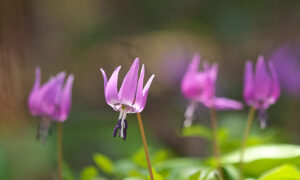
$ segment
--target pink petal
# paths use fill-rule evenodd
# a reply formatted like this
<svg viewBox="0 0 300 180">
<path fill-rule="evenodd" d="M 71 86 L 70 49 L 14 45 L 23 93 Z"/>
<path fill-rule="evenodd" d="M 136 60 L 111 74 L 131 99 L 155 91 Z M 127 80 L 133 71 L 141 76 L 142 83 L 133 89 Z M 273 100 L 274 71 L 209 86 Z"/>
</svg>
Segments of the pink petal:
<svg viewBox="0 0 300 180">
<path fill-rule="evenodd" d="M 107 83 L 105 90 L 105 94 L 106 102 L 112 107 L 116 110 L 115 104 L 119 102 L 118 93 L 117 84 L 118 86 L 118 75 L 121 68 L 121 66 L 120 66 L 115 69 L 108 82 Z"/>
<path fill-rule="evenodd" d="M 133 63 L 130 69 L 126 75 L 123 81 L 118 95 L 121 102 L 125 104 L 132 105 L 134 101 L 136 93 L 137 87 L 138 76 L 139 64 L 139 58 L 136 58 Z"/>
<path fill-rule="evenodd" d="M 107 77 L 105 72 L 101 67 L 100 70 L 102 74 L 104 81 L 104 91 L 106 89 L 107 81 Z"/>
<path fill-rule="evenodd" d="M 143 90 L 143 96 L 141 104 L 139 104 L 139 108 L 137 108 L 138 112 L 144 111 L 143 110 L 145 107 L 146 103 L 149 90 L 150 87 L 153 80 L 155 76 L 156 75 L 152 75 L 147 82 Z"/>
<path fill-rule="evenodd" d="M 256 66 L 255 79 L 255 84 L 254 86 L 258 88 L 255 88 L 255 95 L 257 99 L 267 99 L 269 95 L 271 82 L 271 79 L 268 73 L 265 61 L 264 60 L 263 56 L 259 56 Z"/>
<path fill-rule="evenodd" d="M 193 57 L 192 61 L 188 67 L 188 69 L 186 73 L 193 73 L 198 71 L 200 63 L 200 60 L 201 58 L 199 54 L 195 54 Z"/>
<path fill-rule="evenodd" d="M 72 98 L 71 100 L 72 94 L 72 88 L 74 77 L 71 73 L 68 78 L 64 87 L 64 88 L 61 93 L 61 98 L 60 113 L 58 119 L 60 121 L 65 121 L 67 118 L 69 114 L 71 108 L 71 104 Z"/>
<path fill-rule="evenodd" d="M 137 87 L 137 91 L 135 100 L 134 104 L 135 108 L 139 110 L 142 109 L 143 99 L 143 85 L 144 77 L 145 69 L 143 64 L 142 66 L 139 79 Z"/>
<path fill-rule="evenodd" d="M 277 74 L 274 67 L 273 62 L 269 62 L 269 66 L 272 79 L 272 83 L 270 97 L 271 95 L 270 99 L 270 103 L 272 104 L 275 103 L 278 98 L 280 95 L 280 86 Z"/>
<path fill-rule="evenodd" d="M 201 75 L 198 79 L 198 73 L 197 71 L 199 67 L 200 61 L 200 56 L 196 54 L 197 55 L 194 55 L 193 59 L 188 68 L 182 80 L 181 85 L 181 90 L 184 96 L 187 98 L 193 99 L 194 98 L 198 95 L 200 90 L 201 90 L 201 84 L 199 83 L 195 83 L 195 80 L 202 80 Z"/>
<path fill-rule="evenodd" d="M 247 61 L 245 66 L 244 79 L 244 98 L 247 104 L 250 105 L 251 105 L 250 102 L 252 100 L 253 96 L 253 65 L 251 61 Z"/>
<path fill-rule="evenodd" d="M 41 72 L 39 67 L 37 67 L 36 70 L 35 82 L 33 87 L 29 96 L 28 103 L 29 109 L 32 115 L 35 116 L 39 115 L 38 104 L 37 98 L 40 86 Z"/>
<path fill-rule="evenodd" d="M 239 110 L 243 109 L 243 104 L 237 101 L 230 99 L 221 97 L 218 97 L 214 98 L 214 107 L 219 110 Z"/>
<path fill-rule="evenodd" d="M 138 85 L 136 98 L 135 102 L 133 106 L 135 108 L 136 112 L 142 112 L 146 104 L 148 92 L 154 77 L 154 75 L 151 76 L 144 87 L 143 89 L 144 72 L 144 66 L 143 64 L 141 71 L 141 73 L 139 79 Z"/>
<path fill-rule="evenodd" d="M 215 95 L 215 87 L 216 81 L 218 70 L 218 66 L 217 64 L 213 64 L 211 67 L 207 67 L 207 69 L 205 73 L 206 80 L 206 84 L 204 88 L 204 91 L 202 96 L 202 100 L 206 101 L 207 100 L 212 99 Z"/>
</svg>

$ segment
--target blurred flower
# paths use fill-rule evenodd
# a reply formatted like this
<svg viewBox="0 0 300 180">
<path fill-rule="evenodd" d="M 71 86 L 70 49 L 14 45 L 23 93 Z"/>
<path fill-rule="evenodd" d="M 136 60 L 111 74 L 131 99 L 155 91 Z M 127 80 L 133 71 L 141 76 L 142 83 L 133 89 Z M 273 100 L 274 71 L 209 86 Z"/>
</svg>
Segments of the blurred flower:
<svg viewBox="0 0 300 180">
<path fill-rule="evenodd" d="M 266 111 L 270 105 L 274 104 L 278 98 L 280 94 L 280 86 L 278 80 L 277 75 L 274 68 L 273 62 L 268 62 L 268 69 L 263 57 L 264 56 L 259 56 L 258 61 L 257 59 L 255 74 L 253 74 L 253 65 L 251 61 L 247 61 L 245 66 L 244 85 L 244 97 L 245 101 L 249 106 L 253 106 L 255 109 L 259 110 L 259 118 L 261 123 L 261 127 L 265 129 L 266 123 L 267 115 Z"/>
<path fill-rule="evenodd" d="M 204 62 L 203 69 L 202 71 L 197 71 L 200 64 L 200 56 L 196 54 L 193 59 L 188 68 L 183 78 L 181 85 L 181 91 L 185 97 L 191 100 L 191 102 L 186 111 L 185 116 L 184 126 L 190 126 L 193 120 L 193 115 L 196 108 L 196 102 L 200 102 L 204 104 L 207 108 L 215 108 L 218 110 L 239 109 L 243 109 L 243 105 L 239 102 L 227 98 L 219 97 L 215 97 L 215 84 L 217 76 L 218 70 L 218 66 L 216 63 L 210 66 L 207 62 Z"/>
<path fill-rule="evenodd" d="M 284 45 L 279 48 L 273 52 L 270 58 L 274 63 L 274 66 L 278 75 L 278 77 L 282 86 L 283 90 L 292 95 L 300 95 L 300 63 L 299 44 L 296 44 L 296 48 L 295 48 L 291 45 Z"/>
<path fill-rule="evenodd" d="M 154 77 L 154 75 L 151 76 L 145 86 L 143 87 L 145 69 L 143 64 L 142 67 L 139 78 L 138 80 L 139 63 L 139 59 L 137 57 L 133 63 L 130 69 L 126 75 L 123 81 L 119 93 L 117 88 L 118 80 L 118 74 L 122 66 L 117 67 L 112 74 L 108 82 L 107 77 L 105 72 L 102 68 L 101 70 L 104 80 L 104 89 L 105 97 L 107 104 L 111 106 L 115 111 L 119 111 L 120 113 L 116 127 L 114 129 L 113 136 L 115 137 L 119 129 L 119 137 L 126 139 L 126 134 L 128 125 L 126 119 L 127 113 L 138 113 L 142 111 L 145 107 L 148 93 L 151 83 Z"/>
<path fill-rule="evenodd" d="M 64 122 L 67 118 L 69 114 L 71 106 L 71 102 L 72 86 L 74 78 L 72 74 L 68 76 L 65 85 L 64 82 L 66 76 L 65 72 L 58 73 L 55 77 L 51 77 L 50 80 L 43 85 L 40 84 L 41 78 L 41 73 L 40 68 L 36 68 L 36 77 L 34 85 L 32 90 L 29 96 L 28 103 L 29 108 L 30 112 L 33 116 L 37 116 L 42 118 L 38 131 L 38 139 L 42 137 L 43 144 L 47 135 L 50 124 L 50 120 Z"/>
</svg>

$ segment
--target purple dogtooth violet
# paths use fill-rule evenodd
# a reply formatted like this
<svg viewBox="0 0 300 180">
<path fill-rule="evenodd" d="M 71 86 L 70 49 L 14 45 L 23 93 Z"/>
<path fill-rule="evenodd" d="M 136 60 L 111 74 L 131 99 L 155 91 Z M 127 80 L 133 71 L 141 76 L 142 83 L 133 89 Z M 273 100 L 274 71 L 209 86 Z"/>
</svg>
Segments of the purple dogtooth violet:
<svg viewBox="0 0 300 180">
<path fill-rule="evenodd" d="M 41 81 L 41 71 L 39 67 L 36 67 L 36 73 L 35 82 L 28 99 L 28 104 L 29 110 L 32 116 L 36 117 L 40 117 L 42 119 L 39 125 L 37 134 L 37 138 L 42 140 L 43 145 L 46 141 L 46 137 L 47 137 L 51 121 L 59 122 L 63 122 L 67 119 L 70 112 L 71 107 L 72 91 L 72 86 L 74 77 L 71 73 L 66 80 L 66 73 L 64 72 L 59 73 L 55 76 L 50 78 L 47 82 L 42 85 L 40 81 Z M 66 82 L 64 84 L 65 78 Z"/>
<path fill-rule="evenodd" d="M 199 102 L 209 108 L 214 108 L 218 110 L 239 110 L 243 108 L 243 104 L 237 101 L 228 98 L 222 97 L 215 97 L 215 87 L 218 71 L 218 65 L 215 63 L 211 65 L 208 62 L 204 61 L 203 68 L 199 71 L 200 61 L 200 55 L 195 54 L 182 80 L 181 85 L 181 89 L 182 93 L 186 98 L 190 100 L 190 102 L 185 113 L 185 119 L 183 123 L 183 126 L 187 127 L 191 125 L 193 121 L 195 111 L 197 107 L 197 103 Z"/>
<path fill-rule="evenodd" d="M 125 76 L 121 85 L 120 89 L 118 91 L 118 76 L 121 66 L 118 66 L 114 71 L 108 81 L 105 71 L 101 68 L 100 70 L 102 73 L 104 81 L 104 89 L 105 99 L 108 105 L 112 107 L 116 111 L 120 112 L 117 124 L 114 129 L 113 136 L 115 137 L 119 130 L 119 137 L 126 140 L 128 124 L 126 119 L 126 115 L 130 113 L 138 113 L 142 112 L 145 107 L 150 86 L 155 75 L 152 75 L 143 87 L 144 81 L 145 68 L 143 64 L 138 78 L 139 70 L 139 58 L 136 58 L 133 63 L 129 70 Z"/>
<path fill-rule="evenodd" d="M 264 60 L 263 56 L 259 56 L 256 65 L 255 73 L 253 70 L 253 65 L 251 61 L 247 61 L 245 66 L 244 83 L 244 99 L 247 104 L 248 105 L 258 110 L 258 114 L 261 124 L 261 128 L 266 128 L 266 121 L 268 117 L 266 111 L 271 105 L 275 104 L 280 95 L 280 86 L 278 78 L 274 68 L 273 62 L 269 60 L 268 65 Z"/>
</svg>

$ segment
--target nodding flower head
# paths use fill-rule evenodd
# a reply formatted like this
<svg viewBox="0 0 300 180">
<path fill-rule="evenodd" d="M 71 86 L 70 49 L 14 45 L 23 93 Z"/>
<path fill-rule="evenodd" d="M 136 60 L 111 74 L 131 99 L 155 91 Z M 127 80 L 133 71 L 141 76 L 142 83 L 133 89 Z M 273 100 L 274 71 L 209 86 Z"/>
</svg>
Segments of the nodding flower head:
<svg viewBox="0 0 300 180">
<path fill-rule="evenodd" d="M 184 126 L 190 126 L 192 122 L 194 112 L 196 108 L 195 102 L 201 102 L 206 106 L 210 108 L 215 108 L 218 110 L 241 109 L 244 107 L 240 102 L 226 98 L 220 97 L 215 97 L 215 87 L 218 71 L 218 65 L 215 63 L 211 65 L 205 61 L 203 64 L 203 69 L 199 71 L 200 57 L 197 53 L 193 58 L 193 59 L 188 68 L 185 74 L 181 83 L 181 90 L 184 96 L 191 101 L 190 105 L 189 105 L 185 114 L 185 119 Z"/>
<path fill-rule="evenodd" d="M 103 69 L 99 69 L 102 73 L 104 80 L 104 92 L 106 101 L 108 105 L 112 107 L 115 111 L 119 111 L 120 113 L 116 127 L 115 127 L 113 135 L 116 136 L 118 130 L 120 130 L 119 136 L 125 140 L 126 138 L 126 131 L 128 126 L 127 124 L 126 117 L 127 113 L 138 113 L 142 112 L 146 104 L 147 97 L 149 90 L 151 84 L 154 77 L 153 74 L 143 87 L 144 81 L 145 68 L 143 64 L 142 66 L 140 74 L 138 79 L 139 65 L 139 60 L 140 59 L 136 58 L 133 63 L 130 69 L 124 78 L 121 86 L 118 92 L 118 86 L 117 88 L 118 82 L 118 74 L 122 66 L 117 67 L 112 74 L 108 81 L 105 71 Z"/>
<path fill-rule="evenodd" d="M 65 72 L 58 73 L 55 77 L 51 77 L 48 82 L 42 85 L 40 84 L 41 78 L 41 73 L 40 68 L 36 68 L 36 77 L 34 85 L 32 90 L 29 96 L 28 103 L 29 108 L 30 112 L 33 116 L 37 116 L 43 118 L 40 126 L 44 126 L 40 128 L 39 127 L 39 131 L 43 131 L 44 132 L 38 132 L 38 137 L 40 133 L 47 134 L 48 129 L 50 124 L 49 120 L 64 122 L 67 118 L 69 114 L 71 107 L 71 102 L 72 86 L 74 78 L 72 74 L 67 77 L 66 83 L 64 83 L 66 76 Z M 41 136 L 44 138 L 46 136 Z"/>
<path fill-rule="evenodd" d="M 253 65 L 251 61 L 247 61 L 245 66 L 244 85 L 244 97 L 245 101 L 249 106 L 253 106 L 255 109 L 259 110 L 259 117 L 261 121 L 261 127 L 264 128 L 267 115 L 265 111 L 269 108 L 269 106 L 276 102 L 280 95 L 280 87 L 278 79 L 272 62 L 268 62 L 268 67 L 263 57 L 264 56 L 259 56 L 258 61 L 257 59 L 255 74 L 253 71 Z"/>
</svg>

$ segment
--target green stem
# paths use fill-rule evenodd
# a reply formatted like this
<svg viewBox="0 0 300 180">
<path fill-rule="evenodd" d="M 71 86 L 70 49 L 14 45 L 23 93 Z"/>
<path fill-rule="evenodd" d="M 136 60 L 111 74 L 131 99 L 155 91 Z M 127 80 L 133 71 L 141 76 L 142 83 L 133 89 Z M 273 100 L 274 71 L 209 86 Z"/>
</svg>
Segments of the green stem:
<svg viewBox="0 0 300 180">
<path fill-rule="evenodd" d="M 58 166 L 58 180 L 63 180 L 62 173 L 63 156 L 63 152 L 62 141 L 63 141 L 62 136 L 63 131 L 62 122 L 57 122 L 57 150 Z"/>
<path fill-rule="evenodd" d="M 137 113 L 137 117 L 140 130 L 143 144 L 144 146 L 144 148 L 147 164 L 150 177 L 150 180 L 154 180 L 154 176 L 153 175 L 151 163 L 149 154 L 147 144 L 145 135 L 142 121 L 140 113 Z"/>
<path fill-rule="evenodd" d="M 252 124 L 255 114 L 255 108 L 252 106 L 249 111 L 249 114 L 248 114 L 246 127 L 243 138 L 241 145 L 240 154 L 240 179 L 242 180 L 244 179 L 243 172 L 243 165 L 244 157 L 244 153 L 247 143 L 248 136 L 251 129 Z"/>
<path fill-rule="evenodd" d="M 214 154 L 216 161 L 216 165 L 219 172 L 220 178 L 221 180 L 225 179 L 223 177 L 223 175 L 220 163 L 219 154 L 220 154 L 219 149 L 218 140 L 217 131 L 218 127 L 217 122 L 217 113 L 215 109 L 216 108 L 210 108 L 211 123 L 212 127 L 213 139 L 213 144 Z"/>
</svg>

